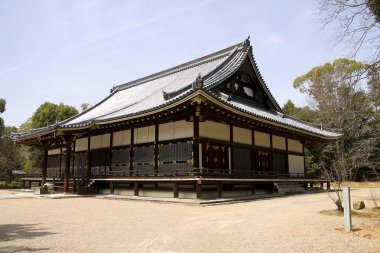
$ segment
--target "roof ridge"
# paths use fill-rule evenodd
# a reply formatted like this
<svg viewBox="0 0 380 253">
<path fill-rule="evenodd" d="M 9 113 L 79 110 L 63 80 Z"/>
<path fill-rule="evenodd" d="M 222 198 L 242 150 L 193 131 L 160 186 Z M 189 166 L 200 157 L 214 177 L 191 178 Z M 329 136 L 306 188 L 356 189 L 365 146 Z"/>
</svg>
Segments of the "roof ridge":
<svg viewBox="0 0 380 253">
<path fill-rule="evenodd" d="M 114 87 L 119 89 L 120 90 L 128 88 L 153 80 L 172 74 L 178 72 L 191 68 L 200 64 L 206 63 L 212 60 L 225 56 L 226 54 L 230 54 L 231 50 L 233 50 L 236 48 L 243 47 L 246 40 L 244 40 L 244 41 L 215 52 L 184 63 L 178 65 L 167 69 L 135 80 L 116 86 Z"/>
</svg>

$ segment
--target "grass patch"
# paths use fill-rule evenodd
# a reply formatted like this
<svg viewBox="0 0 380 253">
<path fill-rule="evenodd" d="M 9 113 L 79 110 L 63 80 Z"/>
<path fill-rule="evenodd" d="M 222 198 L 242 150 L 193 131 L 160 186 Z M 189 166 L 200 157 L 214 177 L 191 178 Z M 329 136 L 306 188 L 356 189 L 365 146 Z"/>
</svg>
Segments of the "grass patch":
<svg viewBox="0 0 380 253">
<path fill-rule="evenodd" d="M 372 208 L 370 209 L 365 209 L 362 211 L 351 210 L 352 217 L 363 218 L 380 219 L 380 208 Z M 319 212 L 324 215 L 336 216 L 343 217 L 344 213 L 337 210 L 323 210 Z"/>
<path fill-rule="evenodd" d="M 22 187 L 22 186 L 21 182 L 13 182 L 6 185 L 5 181 L 0 181 L 0 189 L 21 189 Z"/>
</svg>

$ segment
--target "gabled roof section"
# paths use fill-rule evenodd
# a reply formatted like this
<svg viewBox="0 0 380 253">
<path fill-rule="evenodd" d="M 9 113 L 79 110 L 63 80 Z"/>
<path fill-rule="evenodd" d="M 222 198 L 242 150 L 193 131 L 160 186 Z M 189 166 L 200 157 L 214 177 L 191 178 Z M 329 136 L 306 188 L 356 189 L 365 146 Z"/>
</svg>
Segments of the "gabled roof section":
<svg viewBox="0 0 380 253">
<path fill-rule="evenodd" d="M 202 76 L 206 88 L 223 81 L 236 71 L 250 52 L 250 48 L 249 39 L 243 42 L 235 45 L 208 55 L 146 77 L 114 87 L 114 89 L 110 95 L 100 103 L 88 110 L 60 124 L 64 128 L 74 128 L 81 127 L 98 122 L 104 122 L 114 120 L 133 115 L 160 107 L 171 102 L 186 92 L 191 90 L 197 76 Z"/>
</svg>

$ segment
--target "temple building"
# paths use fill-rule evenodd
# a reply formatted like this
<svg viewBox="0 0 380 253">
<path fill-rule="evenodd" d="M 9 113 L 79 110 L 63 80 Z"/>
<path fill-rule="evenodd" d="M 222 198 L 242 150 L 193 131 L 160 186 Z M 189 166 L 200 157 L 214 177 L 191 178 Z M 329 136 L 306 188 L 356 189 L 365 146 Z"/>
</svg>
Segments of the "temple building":
<svg viewBox="0 0 380 253">
<path fill-rule="evenodd" d="M 272 192 L 281 194 L 305 190 L 306 186 L 315 183 L 328 183 L 320 179 L 308 177 L 303 148 L 317 144 L 336 141 L 342 137 L 341 133 L 292 118 L 284 114 L 261 76 L 253 56 L 249 38 L 241 43 L 166 70 L 112 88 L 110 94 L 96 105 L 73 117 L 53 125 L 14 135 L 15 141 L 19 144 L 41 147 L 44 151 L 41 175 L 23 177 L 24 182 L 39 181 L 42 185 L 47 181 L 53 181 L 56 189 L 68 193 L 96 193 L 184 198 L 211 198 L 247 195 Z"/>
</svg>

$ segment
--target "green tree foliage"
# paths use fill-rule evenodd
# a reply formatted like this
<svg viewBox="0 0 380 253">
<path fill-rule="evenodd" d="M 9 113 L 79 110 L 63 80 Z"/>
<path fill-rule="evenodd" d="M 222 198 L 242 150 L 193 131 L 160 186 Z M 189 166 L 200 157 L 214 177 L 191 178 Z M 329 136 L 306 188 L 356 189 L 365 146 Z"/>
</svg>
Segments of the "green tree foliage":
<svg viewBox="0 0 380 253">
<path fill-rule="evenodd" d="M 40 106 L 33 115 L 31 119 L 31 127 L 34 128 L 39 128 L 47 126 L 54 124 L 78 114 L 78 110 L 74 107 L 61 103 L 58 105 L 48 102 L 46 102 Z"/>
<path fill-rule="evenodd" d="M 316 111 L 312 110 L 309 106 L 302 107 L 298 107 L 290 100 L 288 100 L 285 104 L 282 110 L 285 114 L 293 117 L 300 120 L 308 122 L 314 122 L 316 118 Z"/>
<path fill-rule="evenodd" d="M 87 110 L 92 106 L 88 103 L 82 103 L 80 106 L 82 112 Z"/>
<path fill-rule="evenodd" d="M 329 163 L 329 158 L 323 161 L 323 157 L 334 157 L 336 165 L 338 162 L 347 177 L 353 177 L 353 173 L 359 168 L 366 167 L 371 167 L 375 164 L 373 159 L 380 141 L 379 115 L 372 97 L 376 96 L 373 92 L 371 85 L 375 87 L 376 77 L 373 73 L 373 79 L 367 71 L 367 66 L 359 62 L 347 59 L 339 59 L 331 63 L 327 63 L 321 66 L 314 67 L 310 71 L 294 80 L 294 87 L 306 94 L 312 99 L 313 103 L 316 107 L 316 111 L 314 121 L 319 122 L 330 128 L 338 128 L 343 130 L 344 137 L 341 145 L 324 148 L 316 148 L 310 151 L 309 161 L 318 167 L 325 166 Z"/>
</svg>

